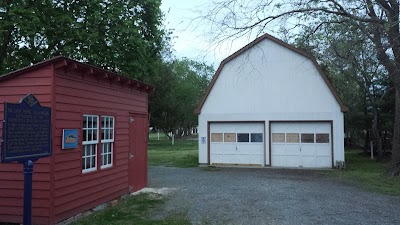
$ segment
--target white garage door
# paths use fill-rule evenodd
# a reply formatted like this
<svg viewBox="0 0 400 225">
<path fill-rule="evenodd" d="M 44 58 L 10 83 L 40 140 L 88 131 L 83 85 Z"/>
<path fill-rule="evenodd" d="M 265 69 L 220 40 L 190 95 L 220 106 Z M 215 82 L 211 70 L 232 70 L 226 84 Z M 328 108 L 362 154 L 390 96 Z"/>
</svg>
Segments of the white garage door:
<svg viewBox="0 0 400 225">
<path fill-rule="evenodd" d="M 332 144 L 331 123 L 327 122 L 271 122 L 271 166 L 278 167 L 297 167 L 320 168 L 332 168 Z"/>
<path fill-rule="evenodd" d="M 256 123 L 245 122 L 241 123 L 210 123 L 210 164 L 259 165 L 264 165 L 264 123 Z"/>
</svg>

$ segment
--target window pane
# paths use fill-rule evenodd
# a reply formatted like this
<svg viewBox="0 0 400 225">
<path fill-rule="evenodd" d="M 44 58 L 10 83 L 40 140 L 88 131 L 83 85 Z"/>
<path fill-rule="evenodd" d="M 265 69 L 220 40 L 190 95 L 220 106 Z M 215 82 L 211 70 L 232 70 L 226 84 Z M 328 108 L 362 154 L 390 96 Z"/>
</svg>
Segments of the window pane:
<svg viewBox="0 0 400 225">
<path fill-rule="evenodd" d="M 95 155 L 96 153 L 95 154 L 96 149 L 96 145 L 91 145 L 91 155 Z"/>
<path fill-rule="evenodd" d="M 91 158 L 91 168 L 94 168 L 95 166 L 95 160 L 96 160 L 94 156 L 92 157 Z"/>
<path fill-rule="evenodd" d="M 108 154 L 108 164 L 111 164 L 111 154 Z"/>
<path fill-rule="evenodd" d="M 114 126 L 114 119 L 112 116 L 110 119 L 110 128 L 113 128 Z"/>
<path fill-rule="evenodd" d="M 91 155 L 90 154 L 90 145 L 86 145 L 85 148 L 85 156 Z"/>
<path fill-rule="evenodd" d="M 263 142 L 263 134 L 261 133 L 252 133 L 251 136 L 251 142 Z"/>
<path fill-rule="evenodd" d="M 97 129 L 98 128 L 97 121 L 98 123 L 97 118 L 98 117 L 93 117 L 93 128 Z"/>
<path fill-rule="evenodd" d="M 283 133 L 272 133 L 272 142 L 275 143 L 285 143 L 285 134 Z"/>
<path fill-rule="evenodd" d="M 286 142 L 289 143 L 299 143 L 299 134 L 297 133 L 287 133 L 286 136 Z"/>
<path fill-rule="evenodd" d="M 92 130 L 91 132 L 92 136 L 92 140 L 95 141 L 96 139 L 95 131 L 97 130 L 93 129 Z"/>
<path fill-rule="evenodd" d="M 92 130 L 90 129 L 88 131 L 87 129 L 88 138 L 87 136 L 87 141 L 92 141 Z"/>
<path fill-rule="evenodd" d="M 224 142 L 236 142 L 236 133 L 224 133 Z"/>
<path fill-rule="evenodd" d="M 82 170 L 86 169 L 85 168 L 85 161 L 86 160 L 82 159 Z"/>
<path fill-rule="evenodd" d="M 88 116 L 88 128 L 92 128 L 92 117 L 90 116 Z"/>
<path fill-rule="evenodd" d="M 301 136 L 301 143 L 314 143 L 314 134 L 304 133 L 302 133 Z"/>
<path fill-rule="evenodd" d="M 102 117 L 101 126 L 103 129 L 105 126 L 105 117 Z"/>
<path fill-rule="evenodd" d="M 237 141 L 240 142 L 249 142 L 249 134 L 247 133 L 238 133 L 237 136 Z"/>
<path fill-rule="evenodd" d="M 329 143 L 329 134 L 316 134 L 316 143 Z"/>
<path fill-rule="evenodd" d="M 103 139 L 109 139 L 109 130 L 107 129 L 105 129 L 105 138 Z"/>
<path fill-rule="evenodd" d="M 96 129 L 94 130 L 93 131 L 93 140 L 97 140 L 98 139 L 97 136 L 97 129 Z"/>
<path fill-rule="evenodd" d="M 211 142 L 222 142 L 223 140 L 223 138 L 222 133 L 212 133 L 211 136 Z"/>
<path fill-rule="evenodd" d="M 90 163 L 90 157 L 89 157 L 85 159 L 85 169 L 91 168 L 89 167 Z"/>
<path fill-rule="evenodd" d="M 114 133 L 113 135 L 113 129 L 111 129 L 110 132 L 110 139 L 114 139 L 114 135 L 113 137 Z"/>
</svg>

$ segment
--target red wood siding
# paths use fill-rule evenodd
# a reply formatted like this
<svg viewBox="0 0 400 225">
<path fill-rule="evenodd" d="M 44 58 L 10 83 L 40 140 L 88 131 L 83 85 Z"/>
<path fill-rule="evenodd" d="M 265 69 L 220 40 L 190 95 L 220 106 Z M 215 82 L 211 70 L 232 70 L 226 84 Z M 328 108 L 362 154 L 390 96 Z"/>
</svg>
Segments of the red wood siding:
<svg viewBox="0 0 400 225">
<path fill-rule="evenodd" d="M 51 106 L 52 92 L 52 67 L 51 65 L 8 79 L 0 81 L 0 121 L 3 121 L 4 102 L 9 102 L 14 103 L 18 102 L 21 98 L 30 93 L 34 94 L 43 106 Z M 16 163 L 6 164 L 0 163 L 0 223 L 5 222 L 22 223 L 23 201 L 23 182 L 22 165 Z M 34 165 L 33 186 L 33 208 L 32 212 L 34 224 L 48 224 L 49 222 L 51 199 L 50 189 L 51 185 L 51 158 L 39 159 Z M 0 140 L 2 133 L 2 125 L 0 122 Z"/>
<path fill-rule="evenodd" d="M 116 83 L 99 76 L 89 76 L 83 75 L 76 71 L 66 71 L 61 69 L 56 71 L 55 82 L 55 108 L 54 141 L 53 155 L 54 163 L 54 200 L 53 204 L 54 222 L 58 222 L 108 201 L 116 198 L 129 191 L 128 182 L 129 122 L 129 112 L 139 112 L 147 115 L 147 94 L 129 88 L 120 83 Z M 81 167 L 82 147 L 82 124 L 83 114 L 110 115 L 115 117 L 115 133 L 113 155 L 113 167 L 100 170 L 100 156 L 101 150 L 99 144 L 97 152 L 97 171 L 82 173 Z M 75 149 L 61 150 L 62 129 L 66 128 L 79 129 L 79 147 Z"/>
</svg>

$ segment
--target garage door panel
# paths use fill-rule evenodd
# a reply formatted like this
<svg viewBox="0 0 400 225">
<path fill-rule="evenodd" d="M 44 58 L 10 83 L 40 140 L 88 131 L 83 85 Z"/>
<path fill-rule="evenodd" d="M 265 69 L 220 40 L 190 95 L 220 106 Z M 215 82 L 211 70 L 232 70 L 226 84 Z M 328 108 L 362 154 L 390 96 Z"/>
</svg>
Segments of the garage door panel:
<svg viewBox="0 0 400 225">
<path fill-rule="evenodd" d="M 288 166 L 284 164 L 288 163 L 286 161 L 286 156 L 283 156 L 278 155 L 274 156 L 274 166 L 279 167 L 283 167 Z"/>
<path fill-rule="evenodd" d="M 325 167 L 329 168 L 332 166 L 331 123 L 327 122 L 271 122 L 271 166 L 299 167 Z M 285 133 L 285 139 L 283 143 L 280 137 L 282 137 L 281 133 Z"/>
<path fill-rule="evenodd" d="M 265 146 L 263 144 L 259 144 L 255 145 L 250 144 L 240 145 L 240 143 L 237 147 L 237 153 L 240 154 L 250 154 L 254 153 L 256 154 L 260 154 L 260 152 L 259 150 Z"/>
<path fill-rule="evenodd" d="M 250 165 L 259 165 L 263 164 L 264 160 L 263 159 L 263 155 L 257 154 L 253 154 L 251 155 L 245 155 L 240 156 L 239 154 L 237 161 L 238 159 L 237 164 Z"/>
<path fill-rule="evenodd" d="M 219 163 L 232 164 L 236 162 L 236 158 L 237 158 L 236 154 L 222 154 L 220 155 L 212 155 L 214 156 L 210 159 L 210 163 L 214 163 L 217 164 Z"/>
<path fill-rule="evenodd" d="M 316 147 L 314 146 L 310 146 L 304 147 L 302 146 L 301 150 L 300 155 L 305 156 L 315 156 L 317 154 Z"/>
<path fill-rule="evenodd" d="M 325 165 L 331 165 L 331 157 L 329 156 L 324 157 L 318 156 L 317 157 L 317 161 L 316 159 L 317 165 L 317 167 L 328 167 Z"/>
<path fill-rule="evenodd" d="M 288 155 L 284 157 L 281 157 L 280 162 L 281 160 L 281 165 L 277 165 L 277 166 L 282 167 L 298 167 L 300 164 L 299 157 L 296 155 Z"/>
<path fill-rule="evenodd" d="M 264 143 L 264 123 L 254 122 L 255 123 L 243 122 L 238 123 L 210 123 L 210 134 L 217 132 L 222 134 L 223 139 L 221 143 L 216 144 L 212 142 L 210 144 L 210 163 L 219 164 L 237 164 L 256 165 L 254 164 L 263 165 L 264 163 L 265 146 Z"/>
<path fill-rule="evenodd" d="M 316 166 L 316 156 L 304 156 L 301 158 L 302 162 L 302 167 L 309 168 L 317 167 Z"/>
<path fill-rule="evenodd" d="M 286 151 L 284 151 L 280 154 L 283 155 L 287 155 L 298 156 L 296 157 L 300 156 L 300 152 L 298 148 L 295 148 L 291 149 L 286 149 Z M 286 154 L 281 154 L 284 153 Z"/>
<path fill-rule="evenodd" d="M 330 159 L 331 153 L 332 152 L 324 152 L 318 151 L 316 155 L 318 157 L 329 157 Z"/>
</svg>

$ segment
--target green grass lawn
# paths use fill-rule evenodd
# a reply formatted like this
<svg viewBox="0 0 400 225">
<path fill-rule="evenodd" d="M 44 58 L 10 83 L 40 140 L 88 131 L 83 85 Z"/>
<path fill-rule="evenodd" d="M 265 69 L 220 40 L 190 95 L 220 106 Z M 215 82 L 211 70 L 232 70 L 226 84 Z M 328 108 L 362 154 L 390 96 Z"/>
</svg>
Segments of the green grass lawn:
<svg viewBox="0 0 400 225">
<path fill-rule="evenodd" d="M 148 146 L 148 159 L 149 165 L 155 166 L 159 166 L 186 167 L 198 167 L 198 140 L 176 139 L 173 146 L 170 140 L 166 140 L 164 134 L 160 134 L 160 140 L 158 140 L 157 133 L 152 133 L 154 134 L 150 134 Z"/>
<path fill-rule="evenodd" d="M 361 155 L 361 150 L 346 150 L 345 154 L 346 166 L 346 170 L 339 170 L 329 171 L 325 173 L 327 174 L 337 176 L 338 178 L 356 185 L 371 191 L 376 192 L 392 195 L 400 196 L 400 178 L 388 175 L 387 170 L 387 163 L 379 162 L 372 160 L 368 157 Z"/>
<path fill-rule="evenodd" d="M 164 219 L 156 219 L 152 218 L 157 209 L 162 206 L 165 200 L 161 196 L 153 194 L 138 194 L 140 195 L 130 196 L 123 200 L 116 206 L 109 208 L 105 210 L 94 213 L 86 217 L 80 219 L 70 224 L 73 225 L 105 225 L 103 224 L 112 225 L 129 225 L 133 224 L 138 225 L 185 225 L 190 223 L 184 215 L 171 215 Z"/>
</svg>

